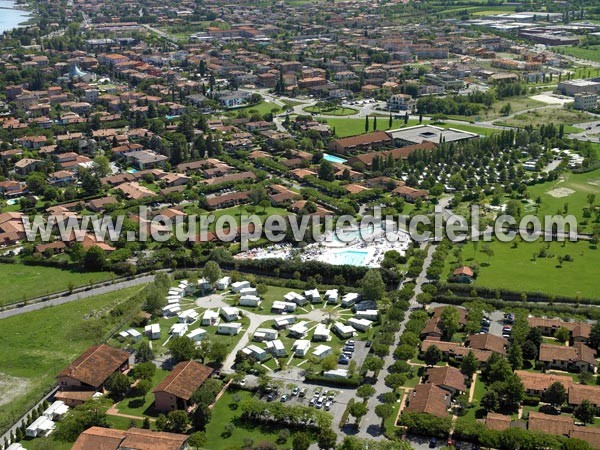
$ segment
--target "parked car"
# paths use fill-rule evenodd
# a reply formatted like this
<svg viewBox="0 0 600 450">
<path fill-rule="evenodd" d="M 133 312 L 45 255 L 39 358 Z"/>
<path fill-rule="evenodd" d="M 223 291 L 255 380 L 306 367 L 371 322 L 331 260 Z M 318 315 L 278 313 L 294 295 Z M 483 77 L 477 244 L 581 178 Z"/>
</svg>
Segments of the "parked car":
<svg viewBox="0 0 600 450">
<path fill-rule="evenodd" d="M 300 389 L 297 387 L 296 387 L 292 390 L 291 395 L 294 396 L 298 396 L 300 392 Z"/>
<path fill-rule="evenodd" d="M 280 401 L 282 402 L 286 402 L 288 400 L 288 396 L 287 394 L 283 394 L 281 397 Z"/>
<path fill-rule="evenodd" d="M 371 340 L 367 340 L 365 346 L 367 347 L 365 348 L 370 348 L 372 344 L 372 341 Z"/>
<path fill-rule="evenodd" d="M 275 398 L 275 393 L 272 392 L 268 394 L 267 399 L 268 402 L 273 401 Z"/>
<path fill-rule="evenodd" d="M 315 406 L 318 410 L 319 409 L 323 407 L 323 402 L 321 398 L 317 400 Z"/>
<path fill-rule="evenodd" d="M 327 411 L 329 411 L 333 403 L 331 401 L 327 401 L 324 406 L 324 409 Z"/>
<path fill-rule="evenodd" d="M 308 405 L 310 406 L 314 406 L 316 402 L 316 398 L 312 397 L 314 398 L 311 398 Z"/>
<path fill-rule="evenodd" d="M 349 359 L 345 357 L 341 356 L 338 360 L 338 364 L 343 365 L 349 365 Z"/>
<path fill-rule="evenodd" d="M 435 448 L 437 445 L 437 439 L 434 437 L 432 437 L 429 442 L 429 448 Z"/>
<path fill-rule="evenodd" d="M 302 389 L 299 393 L 299 397 L 301 398 L 305 397 L 307 392 L 307 388 L 302 388 Z"/>
</svg>

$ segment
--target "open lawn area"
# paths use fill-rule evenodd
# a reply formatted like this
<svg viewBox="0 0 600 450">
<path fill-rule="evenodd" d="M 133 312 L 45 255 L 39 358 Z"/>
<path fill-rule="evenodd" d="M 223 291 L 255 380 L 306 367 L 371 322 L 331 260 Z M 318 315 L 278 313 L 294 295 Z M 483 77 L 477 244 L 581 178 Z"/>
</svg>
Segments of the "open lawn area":
<svg viewBox="0 0 600 450">
<path fill-rule="evenodd" d="M 290 292 L 302 293 L 303 291 L 296 289 L 292 289 L 284 287 L 274 286 L 268 285 L 266 294 L 260 295 L 262 302 L 259 307 L 247 307 L 238 305 L 239 295 L 233 294 L 227 297 L 228 300 L 231 299 L 231 304 L 246 310 L 263 314 L 271 314 L 272 305 L 276 301 L 284 301 L 284 295 Z M 305 312 L 300 309 L 296 310 L 300 313 Z M 272 313 L 276 315 L 281 313 Z"/>
<path fill-rule="evenodd" d="M 481 113 L 474 116 L 452 116 L 452 118 L 463 120 L 471 120 L 480 121 L 500 118 L 504 115 L 500 111 L 508 104 L 510 104 L 511 110 L 511 114 L 524 110 L 544 106 L 545 104 L 539 101 L 526 97 L 514 97 L 512 98 L 496 101 L 489 110 L 482 110 Z"/>
<path fill-rule="evenodd" d="M 93 297 L 83 300 L 27 313 L 0 320 L 2 335 L 0 339 L 0 406 L 0 430 L 11 423 L 56 382 L 54 377 L 84 350 L 91 345 L 101 342 L 105 336 L 121 319 L 110 315 L 110 310 L 144 288 L 140 286 Z"/>
<path fill-rule="evenodd" d="M 261 206 L 249 205 L 238 205 L 238 206 L 212 211 L 206 211 L 194 206 L 189 206 L 183 209 L 188 214 L 194 214 L 199 216 L 200 222 L 198 226 L 198 231 L 200 231 L 200 227 L 204 227 L 204 224 L 208 222 L 208 217 L 214 218 L 214 221 L 210 222 L 208 228 L 211 232 L 215 230 L 216 224 L 220 217 L 227 215 L 235 218 L 236 222 L 239 226 L 241 218 L 241 215 L 251 216 L 252 215 L 256 215 L 263 219 L 271 215 L 286 215 L 289 213 L 284 209 L 270 206 L 265 208 Z M 244 224 L 249 223 L 246 220 Z M 228 224 L 227 220 L 224 224 Z"/>
<path fill-rule="evenodd" d="M 158 413 L 153 409 L 154 397 L 151 390 L 145 397 L 126 398 L 119 402 L 117 406 L 118 411 L 123 414 L 145 417 L 147 416 L 152 417 L 157 417 Z M 167 376 L 169 372 L 163 369 L 157 368 L 154 376 L 152 382 L 153 389 Z"/>
<path fill-rule="evenodd" d="M 110 272 L 79 272 L 48 267 L 22 265 L 24 264 L 0 264 L 0 293 L 0 305 L 21 301 L 31 298 L 67 290 L 71 287 L 78 287 L 92 283 L 111 279 L 115 275 Z"/>
<path fill-rule="evenodd" d="M 356 114 L 357 110 L 352 108 L 344 107 L 322 108 L 316 105 L 304 108 L 304 112 L 305 111 L 309 113 L 313 113 L 325 115 L 338 116 L 346 116 Z"/>
<path fill-rule="evenodd" d="M 255 110 L 258 114 L 263 115 L 269 113 L 271 113 L 274 108 L 278 112 L 282 109 L 274 103 L 269 102 L 265 101 L 260 102 L 260 103 L 253 105 L 244 106 L 240 108 L 236 108 L 229 111 L 227 115 L 235 115 L 239 111 L 245 111 L 251 115 Z"/>
<path fill-rule="evenodd" d="M 365 118 L 327 118 L 326 121 L 332 129 L 335 128 L 335 135 L 338 137 L 344 137 L 357 135 L 365 133 Z M 386 131 L 390 129 L 394 129 L 404 127 L 404 119 L 393 119 L 391 128 L 389 126 L 389 117 L 377 117 L 377 130 Z M 369 117 L 369 132 L 374 131 L 373 122 L 373 118 Z M 418 120 L 409 120 L 408 126 L 418 125 Z"/>
<path fill-rule="evenodd" d="M 516 241 L 516 247 L 511 243 L 495 241 L 488 243 L 479 242 L 476 247 L 471 243 L 461 245 L 462 251 L 462 263 L 468 265 L 480 265 L 479 275 L 473 283 L 473 288 L 480 286 L 491 288 L 503 288 L 515 291 L 532 292 L 542 292 L 552 295 L 560 295 L 574 298 L 578 296 L 585 298 L 600 298 L 597 282 L 598 267 L 600 267 L 600 249 L 592 249 L 587 242 L 566 243 L 537 241 L 532 243 Z M 450 255 L 446 262 L 446 277 L 458 263 L 454 255 Z M 572 257 L 573 261 L 563 263 L 561 268 L 557 256 L 564 256 L 568 254 Z M 489 256 L 483 252 L 487 243 L 493 255 Z M 539 257 L 544 250 L 548 257 Z M 555 282 L 548 280 L 561 280 Z"/>
<path fill-rule="evenodd" d="M 510 119 L 500 120 L 495 124 L 504 125 L 522 128 L 528 125 L 536 127 L 540 125 L 546 125 L 552 123 L 557 127 L 561 124 L 565 125 L 565 132 L 576 132 L 580 129 L 571 126 L 574 124 L 591 121 L 595 118 L 587 113 L 580 111 L 573 111 L 561 108 L 551 107 L 534 110 L 516 115 Z"/>
<path fill-rule="evenodd" d="M 567 214 L 573 215 L 577 218 L 579 231 L 586 232 L 590 232 L 595 224 L 595 217 L 584 219 L 583 214 L 584 208 L 589 208 L 588 195 L 592 194 L 596 195 L 595 205 L 600 205 L 600 169 L 594 171 L 581 174 L 575 174 L 567 172 L 562 173 L 558 180 L 535 185 L 528 187 L 528 191 L 532 200 L 541 199 L 541 203 L 537 212 L 538 217 L 542 217 L 546 215 L 563 214 L 565 205 L 568 205 Z"/>
<path fill-rule="evenodd" d="M 290 438 L 285 443 L 277 442 L 278 433 L 283 428 L 279 427 L 258 426 L 251 423 L 245 422 L 240 419 L 241 413 L 240 406 L 243 401 L 252 397 L 253 393 L 246 391 L 236 391 L 230 389 L 221 397 L 212 410 L 212 419 L 206 427 L 206 432 L 207 442 L 211 444 L 205 449 L 214 450 L 220 450 L 243 447 L 246 439 L 250 439 L 256 445 L 262 442 L 269 442 L 275 444 L 281 449 L 289 449 L 295 432 L 291 430 Z M 234 424 L 234 428 L 230 435 L 226 431 L 226 426 L 230 423 Z"/>
<path fill-rule="evenodd" d="M 575 57 L 581 59 L 593 61 L 600 62 L 600 45 L 593 45 L 586 48 L 574 46 L 565 46 L 557 47 L 561 53 Z M 590 69 L 592 77 L 593 76 L 598 74 L 594 69 Z"/>
</svg>

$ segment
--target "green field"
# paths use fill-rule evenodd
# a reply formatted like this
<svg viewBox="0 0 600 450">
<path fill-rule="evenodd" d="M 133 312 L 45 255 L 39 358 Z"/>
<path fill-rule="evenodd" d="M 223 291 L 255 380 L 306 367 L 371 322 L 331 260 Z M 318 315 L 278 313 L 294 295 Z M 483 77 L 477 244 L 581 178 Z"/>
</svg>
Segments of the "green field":
<svg viewBox="0 0 600 450">
<path fill-rule="evenodd" d="M 252 440 L 253 444 L 257 445 L 262 442 L 269 442 L 275 444 L 281 449 L 290 449 L 294 434 L 291 429 L 291 434 L 286 443 L 278 443 L 277 438 L 278 434 L 282 427 L 277 427 L 257 426 L 240 420 L 241 411 L 239 406 L 245 400 L 252 397 L 254 395 L 247 391 L 234 391 L 230 389 L 221 397 L 212 410 L 212 420 L 206 427 L 206 433 L 207 441 L 211 446 L 206 449 L 215 450 L 223 450 L 244 447 L 246 438 Z M 229 437 L 225 430 L 228 423 L 232 423 L 235 427 Z"/>
<path fill-rule="evenodd" d="M 600 170 L 596 170 L 591 172 L 580 174 L 575 174 L 567 172 L 562 173 L 558 180 L 532 186 L 528 188 L 530 198 L 535 201 L 539 196 L 541 199 L 541 203 L 537 212 L 537 216 L 552 215 L 564 212 L 564 206 L 568 204 L 568 209 L 567 213 L 573 215 L 577 218 L 579 231 L 592 231 L 594 224 L 594 217 L 586 219 L 583 218 L 583 209 L 590 207 L 587 198 L 589 194 L 596 194 L 596 199 L 595 204 L 600 205 Z"/>
<path fill-rule="evenodd" d="M 597 281 L 598 267 L 600 267 L 600 249 L 593 249 L 588 242 L 565 243 L 536 241 L 532 243 L 517 241 L 517 247 L 513 249 L 513 244 L 495 241 L 488 243 L 493 253 L 491 257 L 482 252 L 486 243 L 478 242 L 476 251 L 473 243 L 462 244 L 462 263 L 468 265 L 478 264 L 480 268 L 479 275 L 473 283 L 473 288 L 480 286 L 491 288 L 502 288 L 514 291 L 535 292 L 542 292 L 553 295 L 588 298 L 600 298 Z M 459 263 L 454 255 L 450 255 L 446 262 L 446 277 L 450 274 L 451 269 Z M 564 262 L 560 268 L 557 256 L 565 256 L 568 253 L 574 260 L 570 262 Z M 546 249 L 547 257 L 539 257 L 542 248 Z"/>
<path fill-rule="evenodd" d="M 584 112 L 578 111 L 572 111 L 560 108 L 553 107 L 549 107 L 531 111 L 516 115 L 509 119 L 499 121 L 495 124 L 522 128 L 528 125 L 536 127 L 540 125 L 546 125 L 552 123 L 558 127 L 560 124 L 567 125 L 591 121 L 594 117 Z M 569 128 L 565 127 L 565 131 L 570 132 L 582 131 L 572 127 Z"/>
<path fill-rule="evenodd" d="M 600 44 L 595 46 L 590 46 L 587 48 L 573 46 L 563 47 L 558 47 L 561 53 L 575 57 L 581 59 L 593 61 L 600 62 Z M 593 74 L 594 70 L 590 69 Z"/>
<path fill-rule="evenodd" d="M 357 110 L 352 108 L 344 107 L 325 108 L 321 108 L 315 105 L 316 106 L 311 106 L 304 108 L 304 111 L 311 113 L 334 116 L 347 116 L 352 115 L 357 113 Z"/>
<path fill-rule="evenodd" d="M 512 98 L 496 101 L 489 110 L 483 109 L 480 114 L 473 116 L 450 116 L 451 118 L 461 120 L 468 120 L 481 121 L 494 119 L 502 117 L 501 109 L 507 104 L 510 104 L 511 108 L 511 114 L 527 109 L 541 107 L 545 105 L 543 102 L 526 97 L 514 97 Z"/>
<path fill-rule="evenodd" d="M 22 265 L 24 264 L 0 264 L 0 293 L 0 305 L 21 301 L 27 299 L 67 290 L 71 287 L 77 287 L 113 278 L 114 274 L 107 272 L 79 272 L 48 267 Z"/>
<path fill-rule="evenodd" d="M 339 137 L 346 137 L 365 133 L 365 118 L 327 118 L 326 121 L 332 129 L 335 128 L 335 134 Z M 385 131 L 391 129 L 396 129 L 404 126 L 404 119 L 394 119 L 391 128 L 389 126 L 389 117 L 377 117 L 377 130 Z M 373 118 L 369 117 L 369 132 L 373 130 Z M 408 126 L 418 125 L 418 120 L 409 120 Z"/>
<path fill-rule="evenodd" d="M 274 108 L 279 112 L 281 108 L 277 105 L 270 102 L 264 101 L 255 105 L 251 105 L 242 107 L 229 110 L 230 113 L 234 113 L 240 111 L 246 111 L 250 114 L 255 111 L 262 115 L 269 113 L 271 113 Z"/>
<path fill-rule="evenodd" d="M 120 319 L 109 315 L 111 309 L 141 290 L 144 286 L 138 286 L 58 306 L 27 313 L 0 320 L 1 335 L 0 340 L 0 399 L 5 403 L 0 411 L 0 430 L 12 422 L 55 383 L 54 377 L 71 361 L 92 344 L 101 342 L 105 335 Z"/>
<path fill-rule="evenodd" d="M 145 397 L 131 398 L 126 398 L 118 403 L 117 409 L 123 414 L 145 417 L 155 417 L 159 414 L 152 408 L 154 401 L 154 395 L 150 391 Z M 152 380 L 153 389 L 167 376 L 169 372 L 158 367 Z"/>
</svg>

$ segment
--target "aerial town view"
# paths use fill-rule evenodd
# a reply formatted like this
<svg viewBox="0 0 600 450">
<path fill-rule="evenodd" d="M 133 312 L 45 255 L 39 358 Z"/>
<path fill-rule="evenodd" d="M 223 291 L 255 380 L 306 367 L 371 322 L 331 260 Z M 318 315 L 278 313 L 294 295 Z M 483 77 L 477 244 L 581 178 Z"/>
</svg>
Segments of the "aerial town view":
<svg viewBox="0 0 600 450">
<path fill-rule="evenodd" d="M 600 450 L 600 0 L 93 0 L 0 0 L 0 450 L 407 450 L 411 449 Z"/>
</svg>

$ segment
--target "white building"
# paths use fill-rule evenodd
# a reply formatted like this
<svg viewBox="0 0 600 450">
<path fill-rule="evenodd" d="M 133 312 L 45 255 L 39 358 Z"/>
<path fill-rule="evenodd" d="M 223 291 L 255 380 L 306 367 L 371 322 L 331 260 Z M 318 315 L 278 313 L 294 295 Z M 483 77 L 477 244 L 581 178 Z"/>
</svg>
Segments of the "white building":
<svg viewBox="0 0 600 450">
<path fill-rule="evenodd" d="M 261 304 L 261 300 L 260 297 L 253 295 L 242 295 L 239 300 L 239 306 L 255 307 L 259 306 Z"/>
<path fill-rule="evenodd" d="M 355 317 L 361 319 L 365 319 L 373 321 L 377 320 L 379 316 L 379 314 L 378 310 L 368 309 L 369 310 L 359 311 L 355 312 Z"/>
<path fill-rule="evenodd" d="M 258 328 L 255 332 L 253 336 L 253 340 L 260 342 L 266 341 L 270 341 L 274 340 L 278 338 L 278 331 L 276 330 L 271 329 L 267 328 Z"/>
<path fill-rule="evenodd" d="M 167 295 L 170 296 L 177 296 L 181 298 L 184 296 L 184 290 L 180 288 L 176 287 L 178 288 L 170 288 Z"/>
<path fill-rule="evenodd" d="M 322 359 L 332 354 L 332 348 L 326 345 L 318 345 L 313 351 L 313 355 L 317 357 L 318 359 Z"/>
<path fill-rule="evenodd" d="M 166 299 L 168 304 L 176 304 L 180 303 L 181 299 L 181 297 L 177 295 L 170 295 L 172 296 L 167 296 Z"/>
<path fill-rule="evenodd" d="M 331 337 L 330 336 L 330 331 L 326 324 L 319 323 L 315 329 L 312 339 L 314 341 L 329 341 Z"/>
<path fill-rule="evenodd" d="M 191 331 L 187 334 L 187 337 L 191 339 L 192 341 L 197 342 L 201 341 L 206 335 L 207 331 L 201 328 L 198 328 Z"/>
<path fill-rule="evenodd" d="M 42 415 L 36 419 L 33 423 L 26 428 L 26 436 L 31 438 L 42 437 L 48 436 L 53 431 L 55 427 L 55 423 L 53 421 Z"/>
<path fill-rule="evenodd" d="M 287 352 L 284 345 L 281 340 L 277 339 L 277 340 L 270 341 L 266 343 L 266 346 L 269 351 L 276 357 L 283 357 L 287 356 Z"/>
<path fill-rule="evenodd" d="M 310 349 L 310 345 L 311 345 L 309 340 L 299 339 L 300 340 L 296 340 L 292 347 L 292 349 L 294 352 L 295 356 L 301 357 L 305 357 Z"/>
<path fill-rule="evenodd" d="M 160 325 L 157 323 L 153 324 L 151 324 L 146 326 L 144 330 L 145 333 L 150 340 L 155 340 L 160 339 L 161 335 Z"/>
<path fill-rule="evenodd" d="M 202 278 L 198 280 L 197 284 L 197 288 L 203 292 L 208 292 L 212 290 L 212 286 L 209 280 L 205 278 Z"/>
<path fill-rule="evenodd" d="M 302 321 L 290 326 L 288 330 L 291 337 L 300 338 L 304 337 L 307 333 L 309 328 L 309 324 L 305 321 Z"/>
<path fill-rule="evenodd" d="M 240 316 L 240 311 L 238 308 L 232 307 L 222 307 L 220 310 L 220 314 L 223 319 L 229 322 L 236 320 L 238 320 Z"/>
<path fill-rule="evenodd" d="M 218 325 L 217 332 L 218 334 L 233 335 L 238 335 L 241 330 L 243 324 L 234 322 L 232 323 L 226 323 Z"/>
<path fill-rule="evenodd" d="M 242 290 L 240 289 L 249 288 L 251 285 L 249 281 L 240 281 L 231 284 L 231 289 L 234 293 L 238 293 Z"/>
<path fill-rule="evenodd" d="M 292 302 L 298 305 L 299 306 L 303 306 L 308 303 L 308 301 L 305 297 L 300 294 L 296 292 L 291 291 L 284 295 L 284 300 L 287 302 Z"/>
<path fill-rule="evenodd" d="M 134 342 L 138 342 L 142 339 L 142 335 L 140 332 L 133 328 L 131 328 L 127 330 L 127 334 L 128 333 L 130 339 Z"/>
<path fill-rule="evenodd" d="M 280 330 L 285 329 L 294 324 L 296 320 L 297 319 L 293 316 L 289 316 L 287 317 L 277 318 L 273 321 L 276 328 Z"/>
<path fill-rule="evenodd" d="M 239 294 L 242 296 L 258 296 L 257 289 L 253 287 L 247 287 L 245 288 L 240 289 Z"/>
<path fill-rule="evenodd" d="M 176 323 L 171 326 L 169 334 L 173 337 L 181 337 L 185 335 L 187 333 L 188 327 L 187 323 Z"/>
<path fill-rule="evenodd" d="M 354 318 L 350 318 L 347 322 L 347 325 L 349 325 L 358 331 L 365 331 L 371 327 L 372 323 L 370 320 Z"/>
<path fill-rule="evenodd" d="M 352 306 L 359 300 L 360 296 L 358 293 L 346 293 L 342 298 L 342 299 L 341 303 L 342 307 L 348 308 Z"/>
<path fill-rule="evenodd" d="M 304 295 L 307 300 L 312 303 L 321 303 L 322 299 L 317 289 L 311 289 L 313 290 L 308 290 L 304 292 Z"/>
<path fill-rule="evenodd" d="M 216 286 L 217 290 L 224 290 L 228 288 L 231 282 L 231 278 L 229 276 L 225 276 L 223 277 L 217 281 Z"/>
<path fill-rule="evenodd" d="M 346 369 L 336 369 L 332 370 L 328 370 L 323 372 L 323 376 L 330 378 L 348 378 L 348 370 Z"/>
<path fill-rule="evenodd" d="M 179 303 L 175 303 L 177 304 L 170 304 L 162 308 L 162 312 L 165 317 L 171 317 L 176 315 L 177 314 L 181 311 L 181 307 Z"/>
<path fill-rule="evenodd" d="M 53 421 L 62 418 L 69 410 L 69 408 L 63 401 L 57 400 L 50 405 L 42 414 L 44 416 Z"/>
<path fill-rule="evenodd" d="M 325 292 L 325 302 L 328 304 L 335 304 L 338 302 L 339 298 L 339 294 L 337 289 L 330 289 Z"/>
<path fill-rule="evenodd" d="M 352 326 L 346 325 L 340 322 L 335 322 L 333 326 L 333 330 L 340 338 L 345 339 L 353 336 L 355 331 L 355 330 Z"/>
<path fill-rule="evenodd" d="M 218 311 L 210 310 L 206 310 L 203 315 L 201 321 L 201 325 L 204 326 L 214 326 L 218 325 L 219 321 L 219 315 Z"/>
<path fill-rule="evenodd" d="M 360 311 L 364 311 L 372 309 L 377 309 L 377 302 L 376 302 L 372 300 L 366 300 L 358 303 L 354 305 L 353 310 L 356 312 Z"/>
<path fill-rule="evenodd" d="M 267 351 L 255 345 L 250 345 L 241 350 L 243 353 L 254 358 L 257 361 L 261 361 L 265 360 L 268 356 L 268 355 Z"/>
<path fill-rule="evenodd" d="M 297 304 L 292 302 L 280 301 L 274 301 L 271 310 L 273 312 L 292 312 L 296 311 L 297 307 Z"/>
<path fill-rule="evenodd" d="M 574 109 L 588 111 L 596 109 L 598 106 L 598 95 L 594 93 L 578 93 L 574 95 Z"/>
<path fill-rule="evenodd" d="M 189 309 L 184 311 L 183 311 L 178 314 L 178 322 L 183 323 L 193 323 L 198 320 L 199 316 L 199 312 L 193 309 Z"/>
<path fill-rule="evenodd" d="M 19 443 L 14 443 L 10 445 L 5 449 L 8 450 L 27 450 Z"/>
</svg>

